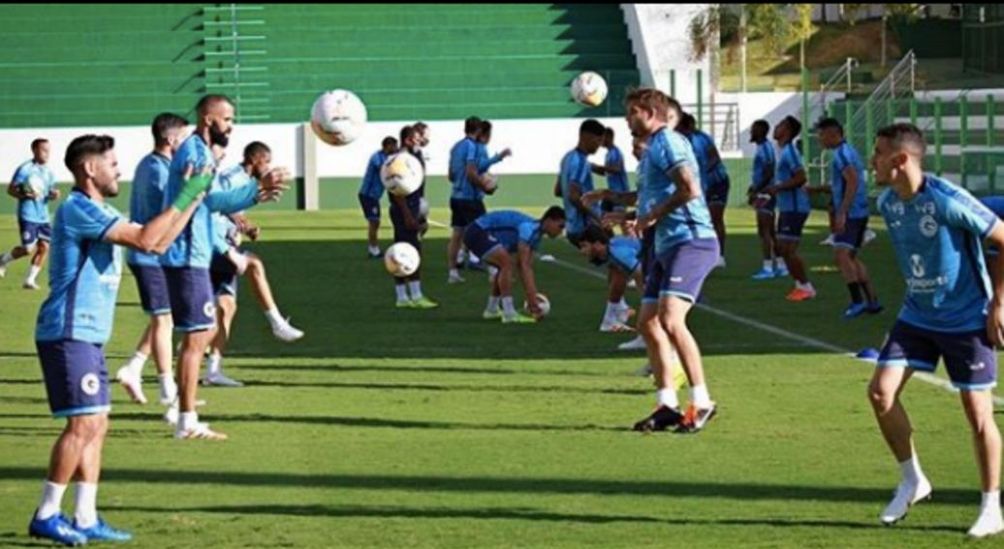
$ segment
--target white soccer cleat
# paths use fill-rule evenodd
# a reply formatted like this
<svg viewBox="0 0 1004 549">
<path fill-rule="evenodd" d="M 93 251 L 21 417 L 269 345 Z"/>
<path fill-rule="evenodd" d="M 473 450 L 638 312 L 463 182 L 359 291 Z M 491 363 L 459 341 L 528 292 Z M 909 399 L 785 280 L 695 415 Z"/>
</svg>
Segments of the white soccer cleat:
<svg viewBox="0 0 1004 549">
<path fill-rule="evenodd" d="M 448 278 L 447 283 L 452 285 L 453 284 L 461 284 L 467 282 L 464 278 L 458 274 L 453 274 L 451 273 Z"/>
<path fill-rule="evenodd" d="M 4 265 L 0 265 L 0 278 L 5 278 L 6 274 L 6 266 Z"/>
<path fill-rule="evenodd" d="M 208 423 L 203 423 L 199 422 L 194 427 L 185 430 L 177 429 L 174 436 L 177 439 L 181 439 L 190 440 L 194 439 L 213 440 L 225 440 L 229 437 L 225 434 L 217 432 L 210 429 Z"/>
<path fill-rule="evenodd" d="M 998 534 L 1004 531 L 1004 519 L 1002 519 L 1001 506 L 998 504 L 982 509 L 980 515 L 977 520 L 968 532 L 969 536 L 975 538 L 982 538 Z"/>
<path fill-rule="evenodd" d="M 39 287 L 36 281 L 32 280 L 25 280 L 22 286 L 23 289 L 32 290 L 37 290 L 40 288 Z"/>
<path fill-rule="evenodd" d="M 599 330 L 600 332 L 609 333 L 613 333 L 634 332 L 635 329 L 621 322 L 612 322 L 605 319 L 601 324 Z"/>
<path fill-rule="evenodd" d="M 635 370 L 634 375 L 641 377 L 650 377 L 653 373 L 650 363 L 647 363 Z"/>
<path fill-rule="evenodd" d="M 179 403 L 175 402 L 169 406 L 165 413 L 163 417 L 165 422 L 166 422 L 173 427 L 177 427 L 179 419 L 180 413 L 178 404 Z"/>
<path fill-rule="evenodd" d="M 866 229 L 864 233 L 862 242 L 862 246 L 866 245 L 872 241 L 877 237 L 877 233 L 871 229 Z"/>
<path fill-rule="evenodd" d="M 208 386 L 235 387 L 244 387 L 243 383 L 228 377 L 221 372 L 208 373 L 202 380 L 202 384 Z"/>
<path fill-rule="evenodd" d="M 289 323 L 289 319 L 286 319 L 281 322 L 275 324 L 272 328 L 272 332 L 275 337 L 285 342 L 292 342 L 304 337 L 304 332 L 295 328 Z"/>
<path fill-rule="evenodd" d="M 930 498 L 932 489 L 931 485 L 925 477 L 921 477 L 919 481 L 915 484 L 905 482 L 901 481 L 897 488 L 891 501 L 883 511 L 879 519 L 886 525 L 892 525 L 905 517 L 912 505 L 922 500 Z"/>
<path fill-rule="evenodd" d="M 135 403 L 142 404 L 147 404 L 147 399 L 142 389 L 142 381 L 140 377 L 134 374 L 126 367 L 121 367 L 116 374 L 116 378 Z"/>
<path fill-rule="evenodd" d="M 834 242 L 834 235 L 831 233 L 823 240 L 819 242 L 820 245 L 827 246 L 833 246 Z"/>
<path fill-rule="evenodd" d="M 630 289 L 635 289 L 637 288 L 637 284 L 635 280 L 636 279 L 631 278 L 628 282 L 626 287 Z"/>
<path fill-rule="evenodd" d="M 640 335 L 633 339 L 617 346 L 619 350 L 645 350 L 647 346 L 643 337 Z"/>
</svg>

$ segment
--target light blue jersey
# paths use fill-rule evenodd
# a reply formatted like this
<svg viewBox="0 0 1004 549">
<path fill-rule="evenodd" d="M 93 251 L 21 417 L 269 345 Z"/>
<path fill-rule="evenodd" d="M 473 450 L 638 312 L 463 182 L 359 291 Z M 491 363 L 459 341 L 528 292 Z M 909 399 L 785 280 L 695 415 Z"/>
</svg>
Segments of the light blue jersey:
<svg viewBox="0 0 1004 549">
<path fill-rule="evenodd" d="M 641 250 L 642 244 L 640 239 L 622 236 L 618 236 L 610 239 L 608 250 L 608 256 L 610 264 L 630 277 L 640 266 L 640 260 L 639 255 Z"/>
<path fill-rule="evenodd" d="M 980 244 L 998 222 L 997 216 L 963 189 L 945 180 L 932 175 L 925 175 L 924 182 L 917 195 L 905 202 L 891 189 L 885 190 L 878 199 L 878 207 L 885 219 L 901 271 L 906 281 L 906 297 L 899 315 L 900 320 L 919 327 L 938 332 L 962 332 L 983 329 L 986 321 L 987 307 L 992 291 Z"/>
<path fill-rule="evenodd" d="M 66 339 L 103 345 L 109 339 L 114 316 L 116 298 L 121 276 L 121 253 L 116 246 L 105 240 L 108 230 L 124 219 L 111 205 L 94 201 L 80 190 L 74 189 L 56 212 L 51 244 L 50 275 L 50 294 L 42 305 L 37 318 L 35 337 L 37 341 L 57 341 Z"/>
<path fill-rule="evenodd" d="M 137 166 L 132 182 L 129 211 L 130 221 L 140 224 L 145 224 L 166 210 L 165 195 L 171 159 L 154 152 L 144 157 Z M 156 267 L 160 265 L 160 257 L 130 248 L 127 251 L 127 263 L 131 265 Z"/>
<path fill-rule="evenodd" d="M 646 166 L 643 162 L 644 156 L 636 166 L 635 186 L 637 195 L 636 202 L 637 215 L 642 216 L 648 214 L 648 206 L 642 199 L 646 192 L 645 170 Z"/>
<path fill-rule="evenodd" d="M 494 165 L 502 161 L 503 159 L 501 154 L 490 155 L 486 144 L 477 141 L 476 145 L 477 171 L 479 174 L 483 174 L 489 170 Z"/>
<path fill-rule="evenodd" d="M 387 157 L 382 149 L 372 154 L 368 162 L 365 174 L 359 190 L 359 194 L 379 201 L 382 197 L 385 189 L 381 181 L 380 172 L 382 166 Z"/>
<path fill-rule="evenodd" d="M 55 187 L 55 181 L 54 174 L 48 166 L 43 164 L 36 164 L 32 159 L 21 164 L 16 170 L 12 180 L 15 185 L 23 184 L 33 180 L 40 181 L 44 190 L 41 194 L 34 199 L 19 199 L 17 215 L 19 219 L 32 223 L 43 224 L 51 222 L 47 205 L 49 201 L 48 195 Z"/>
<path fill-rule="evenodd" d="M 217 212 L 212 213 L 214 224 L 213 249 L 216 254 L 223 254 L 234 244 L 238 230 L 237 226 L 227 215 Z M 222 171 L 212 184 L 211 191 L 230 191 L 248 185 L 257 185 L 257 181 L 247 173 L 243 165 L 236 165 Z"/>
<path fill-rule="evenodd" d="M 831 167 L 832 198 L 834 210 L 839 208 L 845 196 L 846 183 L 843 172 L 849 166 L 856 172 L 857 187 L 855 195 L 847 215 L 848 218 L 861 218 L 869 216 L 869 211 L 867 193 L 867 183 L 865 177 L 865 169 L 862 161 L 856 150 L 847 141 L 843 141 L 834 151 L 834 155 Z"/>
<path fill-rule="evenodd" d="M 577 185 L 582 195 L 594 190 L 590 163 L 585 152 L 575 148 L 567 153 L 561 160 L 559 177 L 564 209 L 567 217 L 566 224 L 566 232 L 570 235 L 581 234 L 585 229 L 588 221 L 580 210 L 569 199 L 570 188 L 573 183 Z M 597 204 L 592 208 L 596 215 L 600 215 L 599 205 Z"/>
<path fill-rule="evenodd" d="M 791 179 L 800 169 L 804 169 L 800 154 L 794 142 L 790 142 L 781 149 L 780 157 L 776 166 L 775 184 L 781 184 Z M 778 211 L 784 213 L 794 212 L 806 214 L 810 212 L 810 204 L 807 192 L 803 185 L 794 189 L 787 189 L 776 194 Z"/>
<path fill-rule="evenodd" d="M 776 157 L 774 148 L 770 142 L 765 140 L 764 142 L 758 144 L 754 158 L 751 179 L 751 187 L 753 191 L 758 192 L 773 184 L 774 180 L 774 174 L 776 163 Z"/>
<path fill-rule="evenodd" d="M 639 196 L 639 209 L 647 213 L 656 205 L 665 201 L 676 192 L 676 185 L 669 174 L 681 168 L 687 168 L 694 177 L 698 177 L 698 165 L 689 142 L 682 134 L 663 127 L 649 138 L 648 146 L 642 160 L 645 185 Z M 698 238 L 716 238 L 708 208 L 703 193 L 660 219 L 655 226 L 655 251 L 660 254 L 676 245 Z"/>
<path fill-rule="evenodd" d="M 257 198 L 257 186 L 245 186 L 228 191 L 211 190 L 197 207 L 188 225 L 161 258 L 161 265 L 169 267 L 193 267 L 208 270 L 212 258 L 214 226 L 211 212 L 232 213 L 247 209 L 256 204 Z M 211 150 L 199 135 L 194 134 L 187 138 L 175 155 L 171 164 L 168 183 L 167 203 L 173 203 L 179 194 L 184 182 L 184 173 L 188 165 L 194 166 L 195 175 L 208 166 L 215 172 L 217 166 Z"/>
<path fill-rule="evenodd" d="M 498 210 L 483 215 L 474 222 L 492 235 L 503 245 L 508 252 L 513 253 L 517 252 L 519 243 L 523 243 L 533 249 L 537 248 L 541 240 L 540 221 L 524 213 L 513 210 Z"/>
<path fill-rule="evenodd" d="M 629 191 L 629 184 L 627 175 L 624 164 L 624 159 L 620 149 L 613 145 L 608 149 L 603 163 L 607 166 L 613 165 L 619 167 L 619 171 L 615 173 L 608 173 L 606 176 L 607 186 L 609 190 L 619 193 L 625 193 Z"/>
<path fill-rule="evenodd" d="M 470 137 L 465 137 L 454 145 L 450 150 L 449 163 L 449 179 L 452 185 L 450 198 L 456 200 L 479 200 L 484 195 L 479 188 L 467 178 L 467 166 L 473 163 L 477 168 L 478 152 L 478 143 Z"/>
</svg>

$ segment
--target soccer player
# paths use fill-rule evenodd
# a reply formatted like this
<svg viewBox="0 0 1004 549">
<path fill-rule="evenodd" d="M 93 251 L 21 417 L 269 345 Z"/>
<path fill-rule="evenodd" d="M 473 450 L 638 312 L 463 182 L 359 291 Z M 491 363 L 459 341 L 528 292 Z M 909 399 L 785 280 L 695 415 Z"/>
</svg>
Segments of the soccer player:
<svg viewBox="0 0 1004 549">
<path fill-rule="evenodd" d="M 570 243 L 578 249 L 578 241 L 588 224 L 601 224 L 601 213 L 598 207 L 587 206 L 582 199 L 583 195 L 594 190 L 591 165 L 588 160 L 589 156 L 596 153 L 602 143 L 605 129 L 601 123 L 594 119 L 587 119 L 580 124 L 578 143 L 576 147 L 564 155 L 561 161 L 559 175 L 554 186 L 554 195 L 563 199 L 564 210 L 567 216 L 567 224 L 566 235 Z"/>
<path fill-rule="evenodd" d="M 53 447 L 42 498 L 29 525 L 29 535 L 53 540 L 66 545 L 79 545 L 92 541 L 128 541 L 132 535 L 107 525 L 97 514 L 96 503 L 103 445 L 108 428 L 110 399 L 103 347 L 110 337 L 121 270 L 120 254 L 116 244 L 152 253 L 162 253 L 188 223 L 210 181 L 208 174 L 179 180 L 179 189 L 169 207 L 144 225 L 127 222 L 104 199 L 117 196 L 119 171 L 111 136 L 86 135 L 75 138 L 66 149 L 65 163 L 76 181 L 73 190 L 56 212 L 52 242 L 53 256 L 50 272 L 50 293 L 38 313 L 35 338 L 50 407 L 54 417 L 66 419 L 66 425 Z M 76 480 L 76 503 L 73 523 L 61 513 L 62 498 L 70 480 Z"/>
<path fill-rule="evenodd" d="M 179 392 L 179 419 L 174 437 L 181 439 L 225 439 L 227 435 L 209 429 L 208 424 L 199 422 L 195 406 L 200 366 L 204 352 L 215 336 L 216 314 L 209 270 L 212 257 L 213 212 L 232 213 L 248 209 L 259 202 L 276 199 L 286 187 L 287 170 L 273 169 L 258 181 L 258 185 L 247 185 L 227 191 L 210 191 L 188 224 L 160 260 L 167 278 L 174 330 L 183 334 L 177 369 Z M 233 128 L 234 106 L 227 96 L 211 94 L 203 97 L 196 106 L 197 123 L 194 133 L 185 140 L 174 156 L 170 167 L 166 194 L 168 202 L 175 200 L 182 187 L 185 173 L 194 170 L 197 174 L 209 169 L 216 177 L 217 161 L 211 148 L 214 144 L 225 149 Z"/>
<path fill-rule="evenodd" d="M 265 270 L 264 262 L 256 255 L 239 248 L 243 235 L 255 241 L 260 234 L 260 229 L 252 224 L 241 212 L 227 215 L 214 213 L 213 256 L 210 267 L 210 275 L 217 306 L 217 331 L 210 348 L 203 384 L 230 387 L 238 387 L 244 384 L 225 376 L 222 365 L 222 356 L 230 337 L 232 323 L 237 311 L 237 292 L 239 276 L 245 276 L 250 279 L 253 292 L 269 324 L 274 336 L 281 341 L 290 342 L 303 338 L 304 333 L 291 325 L 278 310 Z M 214 182 L 213 190 L 228 191 L 247 185 L 255 185 L 271 171 L 271 149 L 263 143 L 255 141 L 245 146 L 242 163 L 223 171 Z"/>
<path fill-rule="evenodd" d="M 851 302 L 842 315 L 850 320 L 866 313 L 876 314 L 882 310 L 869 277 L 867 268 L 858 255 L 861 248 L 869 217 L 869 208 L 864 165 L 857 152 L 844 138 L 843 128 L 835 118 L 823 118 L 817 125 L 817 132 L 820 143 L 834 153 L 831 168 L 831 185 L 822 189 L 831 193 L 832 199 L 835 261 L 849 289 Z"/>
<path fill-rule="evenodd" d="M 780 149 L 780 155 L 776 167 L 774 184 L 765 188 L 764 192 L 776 198 L 779 212 L 777 235 L 777 252 L 782 256 L 789 272 L 795 281 L 795 288 L 785 297 L 790 301 L 802 301 L 814 298 L 817 292 L 809 280 L 804 262 L 798 253 L 798 249 L 804 225 L 809 216 L 810 206 L 808 195 L 804 187 L 807 180 L 801 157 L 794 140 L 801 130 L 801 124 L 795 117 L 788 115 L 775 127 L 774 136 Z"/>
<path fill-rule="evenodd" d="M 421 255 L 422 247 L 421 238 L 429 226 L 422 210 L 422 204 L 425 200 L 424 196 L 425 178 L 424 174 L 425 162 L 420 147 L 421 137 L 413 126 L 404 126 L 400 132 L 400 142 L 404 152 L 413 156 L 421 162 L 423 169 L 423 181 L 417 190 L 407 196 L 391 195 L 390 216 L 394 229 L 394 242 L 406 242 L 414 246 Z M 421 286 L 421 268 L 408 277 L 395 277 L 396 307 L 401 308 L 427 309 L 436 308 L 439 304 L 424 296 Z"/>
<path fill-rule="evenodd" d="M 898 318 L 888 334 L 867 392 L 885 441 L 901 467 L 901 478 L 892 500 L 879 516 L 884 524 L 892 524 L 903 518 L 911 505 L 930 496 L 932 486 L 920 466 L 913 440 L 913 428 L 899 396 L 915 371 L 932 372 L 943 357 L 952 385 L 958 389 L 962 407 L 971 429 L 982 488 L 982 501 L 978 518 L 968 532 L 971 537 L 983 537 L 1004 531 L 1000 502 L 1001 437 L 995 421 L 991 389 L 996 385 L 997 361 L 994 347 L 1004 343 L 1004 284 L 999 280 L 991 288 L 981 250 L 981 240 L 987 239 L 999 249 L 1004 245 L 1004 226 L 993 213 L 963 189 L 943 179 L 923 172 L 922 164 L 926 146 L 922 132 L 911 124 L 901 123 L 879 129 L 871 162 L 879 185 L 886 187 L 878 199 L 878 207 L 887 225 L 900 270 L 906 281 L 906 296 Z M 997 270 L 1002 269 L 1004 257 L 997 257 Z"/>
<path fill-rule="evenodd" d="M 588 226 L 579 243 L 580 252 L 594 265 L 608 265 L 608 293 L 606 306 L 600 327 L 600 332 L 627 332 L 635 330 L 626 324 L 631 310 L 625 307 L 624 296 L 629 280 L 634 280 L 638 288 L 644 287 L 640 256 L 643 246 L 639 239 L 629 236 L 610 237 L 600 226 Z"/>
<path fill-rule="evenodd" d="M 724 268 L 726 264 L 725 256 L 726 230 L 724 220 L 724 215 L 730 188 L 730 180 L 724 164 L 711 136 L 697 128 L 696 119 L 689 113 L 683 113 L 676 130 L 688 138 L 691 144 L 699 165 L 703 193 L 711 215 L 712 221 L 719 243 L 721 254 L 716 264 L 716 268 Z"/>
<path fill-rule="evenodd" d="M 762 268 L 752 276 L 753 280 L 765 280 L 789 275 L 781 257 L 776 253 L 777 247 L 776 230 L 775 226 L 776 220 L 775 210 L 776 198 L 765 193 L 765 189 L 774 183 L 776 160 L 774 147 L 768 139 L 770 124 L 765 120 L 755 120 L 751 127 L 751 141 L 757 145 L 752 168 L 751 182 L 748 189 L 749 203 L 756 209 L 757 228 L 762 250 L 763 264 Z"/>
<path fill-rule="evenodd" d="M 51 230 L 48 207 L 48 202 L 59 199 L 60 194 L 55 185 L 55 178 L 47 164 L 50 152 L 50 145 L 46 139 L 38 138 L 31 142 L 32 159 L 21 164 L 17 169 L 7 190 L 8 194 L 18 200 L 17 217 L 21 244 L 0 256 L 0 278 L 5 277 L 7 265 L 17 259 L 31 255 L 31 265 L 22 286 L 25 289 L 38 289 L 37 279 L 48 253 Z M 42 192 L 36 196 L 29 183 L 39 182 Z"/>
<path fill-rule="evenodd" d="M 447 248 L 448 270 L 448 284 L 462 283 L 465 281 L 459 273 L 459 260 L 464 231 L 469 224 L 486 212 L 482 196 L 487 192 L 492 191 L 488 179 L 478 174 L 478 138 L 481 128 L 481 118 L 469 117 L 465 122 L 465 136 L 450 149 L 448 179 L 451 184 L 450 204 L 451 214 L 451 236 Z"/>
<path fill-rule="evenodd" d="M 544 235 L 554 239 L 564 231 L 566 219 L 562 207 L 552 205 L 539 220 L 514 210 L 499 210 L 483 215 L 470 224 L 464 234 L 464 241 L 470 251 L 499 271 L 491 279 L 491 291 L 483 317 L 490 320 L 501 318 L 503 323 L 534 323 L 540 314 L 533 268 L 533 253 Z M 527 305 L 533 317 L 522 315 L 515 308 L 511 292 L 514 267 L 511 253 L 516 255 L 516 266 L 525 290 Z"/>
<path fill-rule="evenodd" d="M 629 192 L 630 188 L 622 154 L 614 142 L 615 134 L 613 128 L 607 127 L 604 131 L 602 146 L 607 150 L 603 166 L 595 165 L 591 166 L 593 173 L 606 176 L 607 187 L 611 192 L 620 194 Z M 624 206 L 609 200 L 602 200 L 601 205 L 601 211 L 608 212 L 624 209 Z"/>
<path fill-rule="evenodd" d="M 166 278 L 158 256 L 130 248 L 127 253 L 126 262 L 135 279 L 142 308 L 150 320 L 133 356 L 116 374 L 116 378 L 135 402 L 144 405 L 147 401 L 142 389 L 142 370 L 148 357 L 152 354 L 157 369 L 161 404 L 169 405 L 175 401 L 177 393 L 172 364 L 172 333 L 171 308 Z M 129 211 L 130 221 L 141 225 L 147 223 L 161 213 L 165 200 L 164 194 L 172 157 L 186 137 L 187 119 L 172 113 L 161 113 L 154 118 L 151 127 L 154 140 L 154 150 L 142 159 L 137 166 L 133 177 Z"/>
<path fill-rule="evenodd" d="M 701 430 L 716 413 L 716 405 L 711 399 L 704 376 L 700 350 L 686 323 L 686 317 L 696 300 L 705 279 L 714 267 L 720 255 L 718 242 L 702 192 L 697 162 L 689 142 L 683 135 L 672 130 L 682 113 L 679 103 L 658 90 L 642 87 L 628 94 L 625 102 L 627 122 L 633 133 L 647 139 L 647 147 L 641 161 L 641 185 L 638 202 L 643 209 L 636 221 L 637 229 L 643 231 L 654 228 L 654 260 L 647 272 L 639 323 L 640 330 L 646 341 L 650 362 L 657 385 L 658 406 L 652 414 L 635 424 L 637 431 L 658 431 L 673 427 L 679 432 L 696 432 Z M 670 364 L 674 347 L 690 383 L 690 404 L 684 414 L 680 412 Z"/>
<path fill-rule="evenodd" d="M 366 171 L 358 195 L 360 205 L 364 216 L 368 223 L 368 254 L 371 259 L 379 259 L 382 255 L 379 247 L 378 234 L 381 216 L 380 201 L 385 190 L 380 177 L 380 170 L 386 158 L 397 152 L 397 141 L 394 137 L 386 136 L 381 143 L 381 149 L 373 153 L 368 161 Z"/>
</svg>

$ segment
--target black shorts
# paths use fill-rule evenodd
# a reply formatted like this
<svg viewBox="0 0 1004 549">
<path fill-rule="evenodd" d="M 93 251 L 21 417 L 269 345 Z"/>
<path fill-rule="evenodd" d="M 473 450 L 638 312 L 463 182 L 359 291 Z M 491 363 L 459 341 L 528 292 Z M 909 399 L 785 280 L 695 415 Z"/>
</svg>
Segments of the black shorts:
<svg viewBox="0 0 1004 549">
<path fill-rule="evenodd" d="M 394 231 L 394 242 L 406 242 L 414 246 L 417 250 L 421 252 L 421 235 L 419 230 L 412 230 L 407 228 L 404 220 L 404 216 L 395 203 L 390 207 L 390 217 Z M 418 221 L 419 215 L 418 208 L 416 207 L 411 209 L 412 217 Z"/>
<path fill-rule="evenodd" d="M 451 227 L 461 229 L 465 228 L 487 212 L 483 201 L 479 200 L 468 200 L 456 199 L 450 198 L 451 220 Z"/>
</svg>

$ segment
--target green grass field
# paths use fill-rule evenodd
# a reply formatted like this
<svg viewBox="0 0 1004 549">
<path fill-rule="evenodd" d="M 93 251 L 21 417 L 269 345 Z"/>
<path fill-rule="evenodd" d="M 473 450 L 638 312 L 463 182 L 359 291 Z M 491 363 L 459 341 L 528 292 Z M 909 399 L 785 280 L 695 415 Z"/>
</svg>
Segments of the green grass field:
<svg viewBox="0 0 1004 549">
<path fill-rule="evenodd" d="M 902 287 L 884 231 L 864 252 L 888 311 L 848 323 L 840 319 L 847 292 L 821 245 L 825 216 L 814 214 L 804 249 L 821 297 L 796 305 L 783 300 L 789 281 L 749 282 L 759 261 L 751 210 L 735 207 L 729 215 L 728 269 L 714 273 L 706 285 L 707 305 L 732 316 L 697 309 L 690 321 L 705 354 L 710 387 L 721 413 L 700 435 L 639 435 L 628 430 L 655 402 L 649 381 L 631 375 L 644 361 L 642 354 L 615 350 L 629 336 L 597 333 L 605 295 L 604 283 L 564 240 L 547 242 L 541 249 L 575 265 L 537 263 L 538 284 L 554 304 L 551 316 L 538 325 L 504 326 L 479 320 L 486 290 L 484 275 L 471 272 L 464 287 L 445 285 L 445 230 L 433 228 L 427 238 L 425 290 L 443 306 L 433 311 L 394 310 L 392 284 L 381 263 L 365 259 L 363 223 L 356 210 L 258 213 L 264 239 L 250 247 L 265 259 L 281 307 L 308 336 L 292 346 L 274 341 L 245 286 L 227 371 L 248 384 L 244 389 L 202 389 L 202 417 L 231 437 L 224 443 L 174 441 L 157 405 L 134 406 L 119 387 L 113 387 L 112 427 L 106 447 L 99 506 L 108 522 L 134 530 L 136 547 L 407 547 L 588 546 L 941 547 L 962 545 L 979 503 L 978 477 L 957 395 L 916 380 L 904 396 L 916 426 L 919 454 L 935 488 L 933 501 L 920 505 L 896 528 L 882 528 L 876 519 L 898 479 L 898 468 L 884 446 L 864 394 L 871 366 L 806 342 L 809 337 L 846 350 L 879 345 L 901 301 Z M 50 417 L 32 339 L 34 319 L 45 293 L 20 290 L 23 260 L 0 283 L 0 546 L 31 547 L 26 525 L 39 496 L 51 444 L 63 425 Z M 145 325 L 132 278 L 126 275 L 121 286 L 115 329 L 107 350 L 111 372 L 124 361 Z M 0 220 L 0 248 L 17 239 L 11 215 Z M 774 335 L 751 325 L 750 320 L 779 328 L 797 337 Z M 147 392 L 157 390 L 148 365 Z M 446 210 L 433 209 L 433 218 L 446 220 Z M 63 503 L 72 512 L 72 488 Z"/>
</svg>

